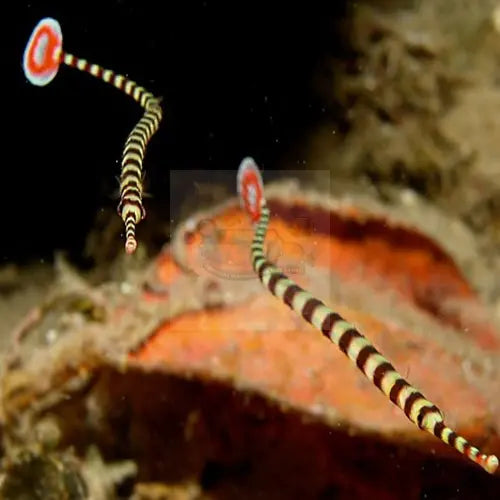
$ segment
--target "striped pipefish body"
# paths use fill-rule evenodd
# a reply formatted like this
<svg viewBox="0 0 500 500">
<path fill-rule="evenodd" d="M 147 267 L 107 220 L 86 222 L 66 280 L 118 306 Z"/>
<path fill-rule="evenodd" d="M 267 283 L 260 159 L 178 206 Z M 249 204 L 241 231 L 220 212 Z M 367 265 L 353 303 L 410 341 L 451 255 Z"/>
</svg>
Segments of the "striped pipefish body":
<svg viewBox="0 0 500 500">
<path fill-rule="evenodd" d="M 62 45 L 62 33 L 59 23 L 53 18 L 44 18 L 37 24 L 30 37 L 24 53 L 23 67 L 26 78 L 33 84 L 39 86 L 47 85 L 56 75 L 61 64 L 76 68 L 112 85 L 131 97 L 143 107 L 145 113 L 127 137 L 122 156 L 120 182 L 120 201 L 118 207 L 118 213 L 123 220 L 125 227 L 125 248 L 127 253 L 131 254 L 136 250 L 137 242 L 135 235 L 136 226 L 145 216 L 145 210 L 142 202 L 143 192 L 143 162 L 147 146 L 151 138 L 158 128 L 162 117 L 161 99 L 155 96 L 133 81 L 124 76 L 75 56 L 64 51 Z"/>
<path fill-rule="evenodd" d="M 339 348 L 363 373 L 367 378 L 404 412 L 407 417 L 422 430 L 429 432 L 492 474 L 496 471 L 500 460 L 494 455 L 485 455 L 461 436 L 445 425 L 442 411 L 402 377 L 388 360 L 352 325 L 318 299 L 297 285 L 278 268 L 266 259 L 264 251 L 264 241 L 266 236 L 270 215 L 264 196 L 262 179 L 258 168 L 252 158 L 245 158 L 240 165 L 237 180 L 237 184 L 240 202 L 256 227 L 251 249 L 252 267 L 264 286 L 274 295 L 316 328 Z"/>
</svg>

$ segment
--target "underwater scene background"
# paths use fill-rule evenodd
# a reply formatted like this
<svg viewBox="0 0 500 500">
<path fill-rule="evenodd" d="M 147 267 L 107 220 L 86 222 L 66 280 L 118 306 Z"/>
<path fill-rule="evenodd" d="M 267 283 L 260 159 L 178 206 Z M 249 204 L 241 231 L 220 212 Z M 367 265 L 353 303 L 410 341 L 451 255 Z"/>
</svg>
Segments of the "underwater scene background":
<svg viewBox="0 0 500 500">
<path fill-rule="evenodd" d="M 305 4 L 195 1 L 159 2 L 117 0 L 98 2 L 19 2 L 6 10 L 14 32 L 7 53 L 7 162 L 4 178 L 0 273 L 0 497 L 5 498 L 170 498 L 181 499 L 270 498 L 498 498 L 500 441 L 500 105 L 500 6 L 494 0 L 392 0 L 338 1 L 322 7 Z"/>
</svg>

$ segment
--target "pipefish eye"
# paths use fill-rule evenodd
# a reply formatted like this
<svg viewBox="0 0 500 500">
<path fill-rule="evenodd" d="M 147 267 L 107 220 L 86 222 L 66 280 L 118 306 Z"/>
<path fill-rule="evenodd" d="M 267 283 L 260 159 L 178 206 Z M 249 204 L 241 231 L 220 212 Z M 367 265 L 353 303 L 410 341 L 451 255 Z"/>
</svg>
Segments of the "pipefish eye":
<svg viewBox="0 0 500 500">
<path fill-rule="evenodd" d="M 58 21 L 52 18 L 44 18 L 37 24 L 32 33 L 26 46 L 23 59 L 23 68 L 25 76 L 33 85 L 44 86 L 51 82 L 57 74 L 60 65 L 62 53 L 62 32 Z"/>
</svg>

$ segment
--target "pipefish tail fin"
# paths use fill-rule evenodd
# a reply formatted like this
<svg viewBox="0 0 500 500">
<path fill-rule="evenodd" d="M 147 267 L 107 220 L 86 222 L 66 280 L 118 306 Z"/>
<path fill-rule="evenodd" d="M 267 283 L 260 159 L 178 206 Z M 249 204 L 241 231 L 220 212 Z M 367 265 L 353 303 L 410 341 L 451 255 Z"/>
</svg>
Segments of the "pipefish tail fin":
<svg viewBox="0 0 500 500">
<path fill-rule="evenodd" d="M 23 59 L 23 67 L 24 73 L 29 82 L 37 86 L 44 86 L 51 82 L 55 77 L 60 67 L 62 52 L 62 31 L 60 25 L 55 19 L 47 17 L 42 19 L 35 27 L 29 39 L 24 52 Z"/>
<path fill-rule="evenodd" d="M 258 168 L 252 157 L 245 157 L 240 164 L 237 175 L 237 190 L 241 206 L 249 215 L 253 223 L 257 223 L 261 215 L 262 207 L 265 203 L 262 177 Z"/>
<path fill-rule="evenodd" d="M 489 473 L 494 474 L 500 462 L 495 455 L 486 455 L 453 430 L 445 425 L 442 411 L 401 376 L 387 359 L 374 347 L 370 341 L 351 324 L 317 298 L 299 286 L 266 258 L 264 250 L 264 241 L 267 233 L 270 215 L 264 196 L 262 178 L 255 162 L 250 158 L 245 158 L 240 165 L 237 177 L 237 188 L 241 204 L 251 219 L 256 225 L 251 250 L 252 267 L 263 285 L 275 296 L 311 324 L 340 349 L 378 389 L 382 391 L 390 400 L 404 412 L 408 419 L 421 429 L 433 435 L 465 456 Z"/>
<path fill-rule="evenodd" d="M 132 254 L 137 246 L 136 225 L 147 215 L 142 202 L 143 196 L 142 176 L 143 172 L 143 161 L 149 141 L 158 129 L 162 118 L 161 98 L 155 96 L 132 80 L 109 69 L 106 69 L 64 51 L 61 27 L 56 20 L 48 17 L 41 20 L 35 27 L 30 37 L 23 56 L 23 69 L 26 77 L 33 85 L 44 86 L 55 78 L 61 63 L 91 75 L 113 86 L 132 98 L 144 109 L 144 114 L 127 138 L 122 155 L 120 182 L 120 200 L 117 212 L 124 222 L 126 239 L 125 248 L 127 253 Z"/>
</svg>

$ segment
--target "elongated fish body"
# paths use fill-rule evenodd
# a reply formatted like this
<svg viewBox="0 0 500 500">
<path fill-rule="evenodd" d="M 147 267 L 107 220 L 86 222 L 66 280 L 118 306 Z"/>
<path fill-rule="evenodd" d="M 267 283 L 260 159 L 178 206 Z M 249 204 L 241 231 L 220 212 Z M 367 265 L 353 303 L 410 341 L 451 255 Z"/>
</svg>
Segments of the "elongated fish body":
<svg viewBox="0 0 500 500">
<path fill-rule="evenodd" d="M 135 82 L 121 75 L 68 53 L 63 50 L 61 26 L 54 18 L 44 18 L 37 24 L 30 37 L 24 53 L 23 62 L 23 67 L 26 78 L 33 84 L 39 86 L 45 86 L 55 78 L 61 64 L 76 68 L 118 88 L 131 97 L 145 109 L 144 114 L 127 138 L 122 156 L 120 183 L 120 201 L 118 207 L 118 213 L 125 223 L 125 248 L 127 253 L 131 254 L 136 250 L 137 242 L 135 235 L 136 225 L 144 218 L 146 213 L 142 202 L 143 194 L 143 162 L 147 146 L 153 134 L 157 131 L 162 118 L 162 110 L 159 99 Z"/>
<path fill-rule="evenodd" d="M 281 270 L 266 259 L 264 251 L 264 242 L 267 232 L 270 215 L 264 196 L 262 179 L 258 168 L 252 158 L 245 158 L 240 165 L 237 177 L 237 187 L 241 204 L 256 226 L 251 249 L 251 255 L 253 268 L 262 283 L 269 291 L 312 325 L 337 346 L 364 374 L 367 378 L 404 412 L 409 419 L 421 429 L 434 435 L 492 474 L 496 471 L 500 460 L 494 455 L 485 455 L 461 436 L 445 425 L 442 411 L 402 377 L 388 360 L 352 325 L 318 299 L 300 287 L 284 274 Z"/>
</svg>

